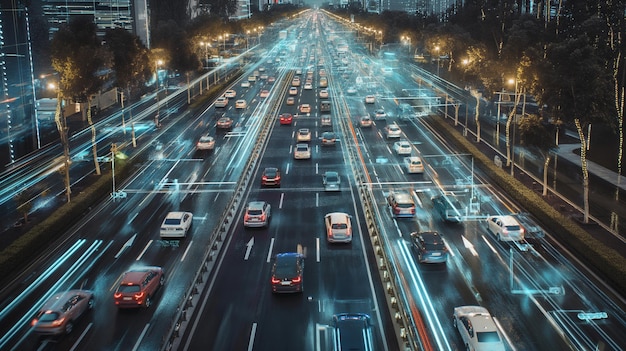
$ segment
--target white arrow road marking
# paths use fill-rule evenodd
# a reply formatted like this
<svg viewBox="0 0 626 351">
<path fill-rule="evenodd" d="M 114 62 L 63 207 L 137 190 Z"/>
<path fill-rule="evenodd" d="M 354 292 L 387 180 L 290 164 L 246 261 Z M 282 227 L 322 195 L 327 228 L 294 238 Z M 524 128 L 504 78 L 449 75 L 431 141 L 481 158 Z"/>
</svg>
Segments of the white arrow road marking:
<svg viewBox="0 0 626 351">
<path fill-rule="evenodd" d="M 254 244 L 254 237 L 252 237 L 248 242 L 246 245 L 246 252 L 244 258 L 244 260 L 248 260 L 250 253 Z"/>
<path fill-rule="evenodd" d="M 136 237 L 137 234 L 135 233 L 122 247 L 118 253 L 115 256 L 116 259 L 128 248 L 132 246 Z"/>
<path fill-rule="evenodd" d="M 464 236 L 462 236 L 463 243 L 466 248 L 475 256 L 478 257 L 478 253 L 477 252 L 474 248 L 473 244 Z"/>
</svg>

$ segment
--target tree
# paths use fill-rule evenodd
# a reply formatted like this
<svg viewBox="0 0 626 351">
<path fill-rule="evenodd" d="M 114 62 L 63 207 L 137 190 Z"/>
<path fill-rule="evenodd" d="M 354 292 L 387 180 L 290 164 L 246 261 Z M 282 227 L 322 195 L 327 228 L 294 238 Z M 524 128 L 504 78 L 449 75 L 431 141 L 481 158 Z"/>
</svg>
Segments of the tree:
<svg viewBox="0 0 626 351">
<path fill-rule="evenodd" d="M 543 186 L 542 195 L 547 196 L 547 184 L 548 166 L 551 159 L 550 152 L 555 146 L 554 140 L 547 129 L 541 117 L 536 115 L 527 115 L 520 120 L 519 127 L 521 143 L 526 146 L 531 150 L 537 151 L 544 158 L 543 167 Z"/>
<path fill-rule="evenodd" d="M 101 72 L 108 60 L 107 52 L 102 47 L 101 42 L 96 33 L 96 26 L 90 16 L 80 16 L 74 18 L 69 24 L 59 28 L 52 41 L 52 64 L 55 70 L 59 72 L 61 84 L 59 88 L 65 97 L 70 97 L 75 101 L 87 105 L 87 120 L 92 130 L 92 150 L 95 169 L 97 176 L 101 174 L 100 167 L 97 156 L 96 130 L 92 118 L 92 111 L 90 99 L 91 95 L 98 92 L 102 86 L 105 76 Z"/>
<path fill-rule="evenodd" d="M 112 67 L 115 72 L 115 84 L 122 92 L 126 90 L 126 95 L 130 100 L 132 91 L 144 86 L 151 76 L 152 72 L 150 61 L 149 51 L 143 44 L 138 36 L 132 34 L 125 29 L 117 28 L 106 32 L 105 37 L 106 45 L 112 56 Z M 132 110 L 130 110 L 130 119 L 132 140 L 133 146 L 136 146 L 135 131 L 132 119 Z M 122 112 L 123 126 L 124 122 L 123 110 Z M 123 95 L 122 97 L 122 108 L 123 106 Z"/>
<path fill-rule="evenodd" d="M 27 191 L 21 191 L 15 195 L 15 200 L 17 207 L 18 212 L 22 214 L 24 224 L 28 223 L 28 216 L 33 206 L 30 195 Z"/>
<path fill-rule="evenodd" d="M 539 102 L 543 105 L 547 105 L 549 113 L 553 116 L 564 121 L 573 123 L 579 135 L 583 193 L 584 222 L 587 223 L 589 219 L 589 179 L 586 154 L 588 140 L 585 133 L 591 123 L 611 123 L 611 116 L 614 116 L 613 101 L 615 96 L 612 85 L 611 72 L 607 70 L 602 58 L 598 56 L 588 37 L 584 34 L 579 36 L 548 45 L 546 52 L 546 57 L 549 62 L 541 76 L 542 92 L 539 97 Z"/>
</svg>

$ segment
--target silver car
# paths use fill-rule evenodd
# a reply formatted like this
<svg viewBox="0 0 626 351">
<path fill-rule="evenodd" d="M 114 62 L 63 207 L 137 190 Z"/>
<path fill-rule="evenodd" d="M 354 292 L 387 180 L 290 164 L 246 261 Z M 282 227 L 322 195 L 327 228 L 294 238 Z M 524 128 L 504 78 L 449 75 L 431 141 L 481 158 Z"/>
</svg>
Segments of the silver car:
<svg viewBox="0 0 626 351">
<path fill-rule="evenodd" d="M 267 227 L 269 223 L 271 216 L 271 205 L 264 201 L 253 201 L 248 203 L 244 216 L 244 227 Z"/>
<path fill-rule="evenodd" d="M 340 191 L 341 179 L 338 173 L 339 172 L 331 171 L 326 171 L 323 175 L 323 183 L 325 191 Z"/>
<path fill-rule="evenodd" d="M 94 307 L 94 295 L 92 291 L 84 290 L 70 290 L 53 295 L 41 308 L 31 323 L 34 331 L 40 334 L 52 335 L 67 334 L 72 332 L 75 321 L 88 311 Z"/>
</svg>

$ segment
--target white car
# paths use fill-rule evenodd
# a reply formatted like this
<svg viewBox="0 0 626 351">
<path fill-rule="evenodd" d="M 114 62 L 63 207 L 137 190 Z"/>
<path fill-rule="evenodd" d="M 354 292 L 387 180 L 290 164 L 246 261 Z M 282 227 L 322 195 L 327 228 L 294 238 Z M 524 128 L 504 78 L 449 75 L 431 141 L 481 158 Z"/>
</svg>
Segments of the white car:
<svg viewBox="0 0 626 351">
<path fill-rule="evenodd" d="M 199 150 L 213 150 L 215 146 L 215 139 L 211 136 L 207 134 L 200 137 L 200 138 L 196 145 L 196 149 Z"/>
<path fill-rule="evenodd" d="M 247 103 L 246 100 L 240 99 L 242 100 L 237 100 L 235 103 L 235 108 L 238 109 L 245 109 L 247 107 Z"/>
<path fill-rule="evenodd" d="M 337 212 L 325 214 L 325 223 L 327 234 L 327 241 L 330 243 L 334 243 L 338 242 L 345 243 L 350 243 L 352 240 L 352 231 L 350 215 L 345 213 Z"/>
<path fill-rule="evenodd" d="M 215 107 L 219 108 L 223 108 L 227 106 L 229 102 L 229 99 L 225 97 L 218 97 L 215 102 Z"/>
<path fill-rule="evenodd" d="M 257 80 L 255 75 L 252 75 L 248 77 L 248 82 L 256 82 L 256 80 Z"/>
<path fill-rule="evenodd" d="M 310 104 L 303 104 L 299 106 L 300 113 L 309 113 L 311 112 L 311 108 Z"/>
<path fill-rule="evenodd" d="M 193 215 L 191 212 L 169 212 L 164 219 L 160 229 L 160 238 L 182 238 L 186 237 L 187 233 L 190 228 L 192 223 Z"/>
<path fill-rule="evenodd" d="M 371 127 L 373 123 L 372 120 L 369 115 L 365 115 L 360 118 L 360 126 L 363 127 Z"/>
<path fill-rule="evenodd" d="M 308 82 L 306 84 L 305 82 L 304 89 L 307 90 L 312 90 L 313 88 L 312 83 Z"/>
<path fill-rule="evenodd" d="M 385 110 L 381 108 L 382 109 L 377 109 L 375 112 L 375 119 L 377 120 L 381 119 L 385 119 L 387 115 L 386 114 Z"/>
<path fill-rule="evenodd" d="M 228 90 L 224 93 L 224 95 L 225 97 L 230 98 L 235 98 L 236 96 L 236 91 L 231 89 L 230 89 Z"/>
<path fill-rule="evenodd" d="M 402 133 L 402 132 L 398 125 L 394 123 L 387 125 L 384 130 L 387 139 L 392 138 L 400 138 Z"/>
<path fill-rule="evenodd" d="M 467 350 L 484 351 L 505 351 L 503 339 L 492 316 L 486 308 L 479 306 L 460 306 L 454 308 L 453 317 L 453 325 L 458 331 L 465 345 Z"/>
<path fill-rule="evenodd" d="M 269 91 L 267 90 L 261 90 L 260 95 L 261 98 L 267 98 L 269 95 Z"/>
<path fill-rule="evenodd" d="M 367 95 L 365 98 L 365 103 L 370 104 L 374 104 L 376 99 L 374 95 Z"/>
<path fill-rule="evenodd" d="M 294 77 L 291 84 L 293 88 L 294 87 L 297 87 L 301 85 L 301 81 L 299 77 Z"/>
<path fill-rule="evenodd" d="M 291 87 L 289 90 L 289 95 L 293 96 L 298 94 L 298 89 L 295 87 Z"/>
<path fill-rule="evenodd" d="M 289 97 L 288 99 L 287 97 L 286 104 L 287 105 L 294 105 L 295 103 L 295 98 L 293 97 Z"/>
<path fill-rule="evenodd" d="M 249 88 L 251 86 L 250 82 L 246 81 L 244 81 L 241 83 L 241 87 L 244 88 Z"/>
<path fill-rule="evenodd" d="M 328 90 L 324 89 L 323 89 L 319 91 L 319 97 L 322 98 L 327 98 L 329 97 L 329 93 Z"/>
<path fill-rule="evenodd" d="M 309 129 L 305 128 L 302 128 L 297 131 L 296 140 L 298 142 L 306 142 L 311 141 L 311 133 Z"/>
<path fill-rule="evenodd" d="M 498 241 L 519 241 L 524 239 L 524 235 L 525 231 L 519 222 L 513 216 L 509 215 L 502 216 L 489 216 L 487 219 L 487 227 L 488 231 L 495 235 Z"/>
<path fill-rule="evenodd" d="M 248 203 L 244 215 L 244 227 L 267 227 L 269 223 L 271 216 L 271 205 L 264 201 L 253 201 Z"/>
<path fill-rule="evenodd" d="M 311 157 L 311 153 L 309 145 L 304 143 L 299 143 L 298 145 L 297 143 L 294 152 L 294 159 L 310 159 Z"/>
<path fill-rule="evenodd" d="M 397 155 L 410 155 L 412 151 L 412 147 L 411 144 L 407 141 L 398 141 L 394 143 L 393 148 Z"/>
<path fill-rule="evenodd" d="M 354 87 L 348 87 L 347 91 L 346 92 L 347 94 L 352 95 L 356 94 L 357 93 L 357 89 Z"/>
<path fill-rule="evenodd" d="M 407 170 L 407 173 L 423 173 L 424 171 L 424 166 L 420 158 L 421 157 L 414 156 L 412 157 L 405 157 L 404 160 L 404 164 Z"/>
</svg>

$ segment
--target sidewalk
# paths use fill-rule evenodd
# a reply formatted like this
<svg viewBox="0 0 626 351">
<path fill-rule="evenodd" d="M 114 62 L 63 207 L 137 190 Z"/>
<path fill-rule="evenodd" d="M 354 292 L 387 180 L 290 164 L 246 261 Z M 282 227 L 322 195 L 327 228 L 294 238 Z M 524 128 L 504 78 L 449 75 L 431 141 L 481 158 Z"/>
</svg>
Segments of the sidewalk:
<svg viewBox="0 0 626 351">
<path fill-rule="evenodd" d="M 588 172 L 615 186 L 619 186 L 621 189 L 626 190 L 626 176 L 622 175 L 618 177 L 617 173 L 612 171 L 589 160 L 587 161 Z M 563 144 L 559 145 L 557 155 L 574 164 L 581 168 L 581 161 L 580 156 L 573 152 L 581 147 L 577 142 L 572 144 Z"/>
</svg>

